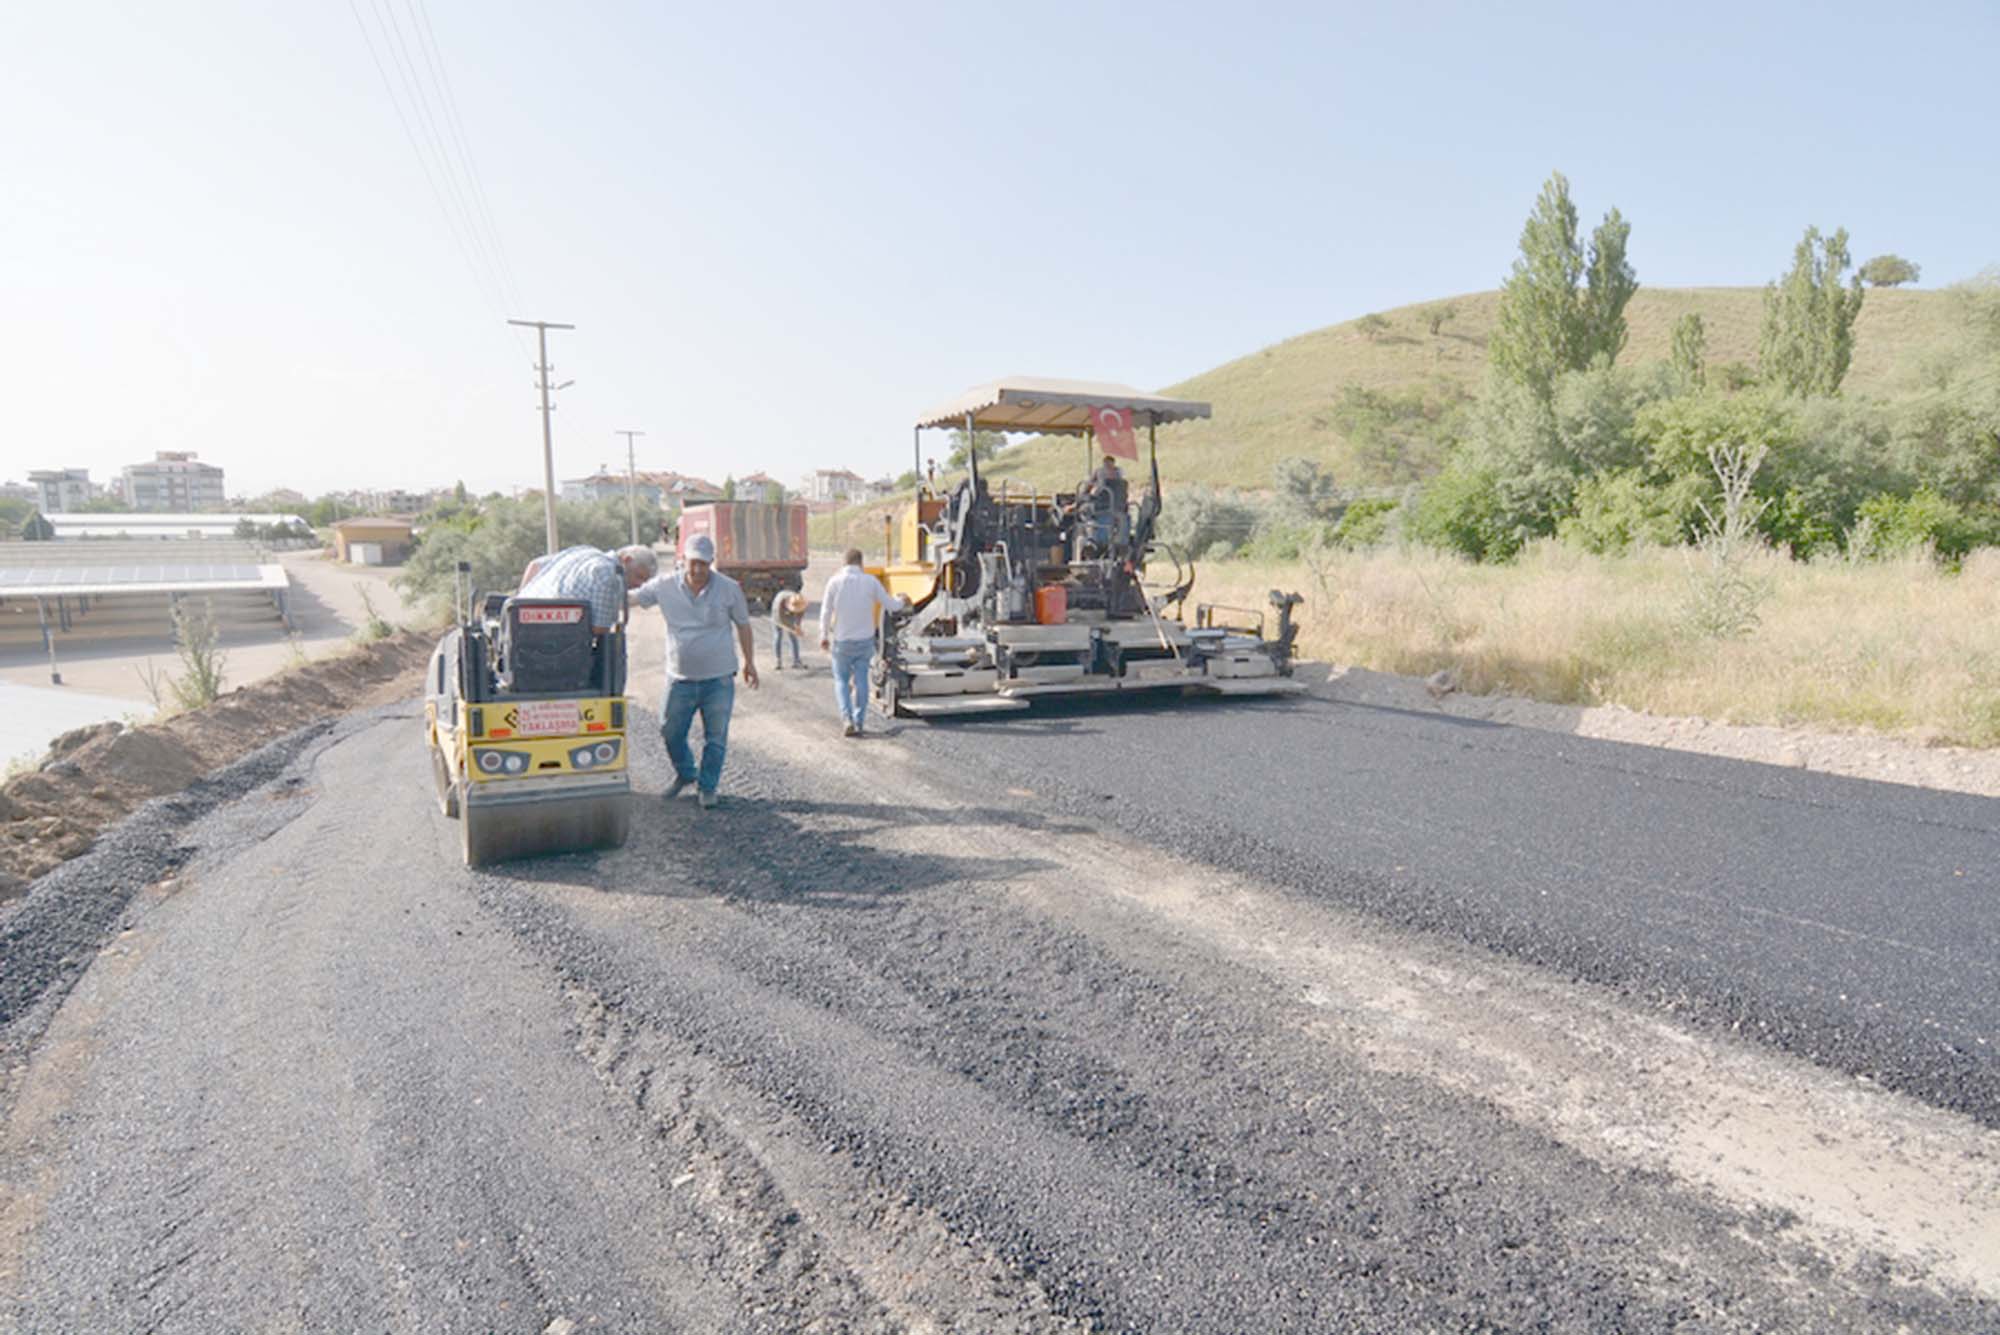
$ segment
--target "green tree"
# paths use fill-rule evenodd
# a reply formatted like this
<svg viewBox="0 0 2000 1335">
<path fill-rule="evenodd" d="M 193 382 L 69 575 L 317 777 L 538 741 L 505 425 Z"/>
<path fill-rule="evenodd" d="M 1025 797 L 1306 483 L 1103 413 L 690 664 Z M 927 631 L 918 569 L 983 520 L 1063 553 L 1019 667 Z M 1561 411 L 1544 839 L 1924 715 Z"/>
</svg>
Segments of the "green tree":
<svg viewBox="0 0 2000 1335">
<path fill-rule="evenodd" d="M 468 492 L 465 484 L 462 479 L 456 482 L 453 489 L 453 499 L 456 505 L 463 507 L 468 503 Z"/>
<path fill-rule="evenodd" d="M 1689 312 L 1680 317 L 1673 328 L 1671 362 L 1681 387 L 1684 391 L 1697 392 L 1706 387 L 1706 337 L 1704 321 L 1699 313 Z"/>
<path fill-rule="evenodd" d="M 1857 272 L 1858 277 L 1870 287 L 1892 287 L 1920 281 L 1920 267 L 1913 262 L 1893 254 L 1884 254 L 1872 258 L 1861 265 Z"/>
<path fill-rule="evenodd" d="M 992 460 L 1006 443 L 1003 432 L 980 430 L 975 432 L 973 439 L 973 448 L 980 463 L 984 464 Z M 952 444 L 947 460 L 947 467 L 954 470 L 968 468 L 968 454 L 965 428 L 954 428 L 949 432 Z"/>
<path fill-rule="evenodd" d="M 1782 280 L 1767 286 L 1760 352 L 1760 370 L 1767 381 L 1793 394 L 1836 394 L 1851 362 L 1854 321 L 1863 303 L 1864 290 L 1858 274 L 1843 288 L 1842 277 L 1849 265 L 1848 236 L 1844 228 L 1823 239 L 1816 227 L 1809 227 L 1795 249 L 1792 268 Z"/>
<path fill-rule="evenodd" d="M 1428 331 L 1432 337 L 1440 336 L 1445 326 L 1456 318 L 1458 312 L 1454 303 L 1446 302 L 1429 306 L 1422 312 Z"/>
<path fill-rule="evenodd" d="M 544 553 L 546 540 L 545 515 L 539 495 L 516 500 L 496 499 L 488 502 L 483 513 L 467 511 L 446 522 L 429 527 L 396 581 L 403 590 L 441 609 L 449 604 L 458 560 L 470 562 L 473 588 L 482 591 L 512 590 L 529 561 Z M 629 520 L 624 502 L 557 502 L 558 529 L 564 546 L 582 544 L 613 550 L 629 541 Z"/>
<path fill-rule="evenodd" d="M 737 485 L 733 475 L 728 475 L 725 479 L 722 490 L 722 500 L 731 501 L 736 500 Z"/>
<path fill-rule="evenodd" d="M 1524 385 L 1545 402 L 1562 372 L 1583 369 L 1599 357 L 1614 361 L 1626 341 L 1625 307 L 1639 284 L 1625 255 L 1630 227 L 1614 207 L 1593 232 L 1587 251 L 1579 234 L 1577 215 L 1566 178 L 1555 172 L 1545 185 L 1522 231 L 1519 257 L 1502 288 L 1497 326 L 1488 344 L 1492 368 L 1501 378 Z"/>
</svg>

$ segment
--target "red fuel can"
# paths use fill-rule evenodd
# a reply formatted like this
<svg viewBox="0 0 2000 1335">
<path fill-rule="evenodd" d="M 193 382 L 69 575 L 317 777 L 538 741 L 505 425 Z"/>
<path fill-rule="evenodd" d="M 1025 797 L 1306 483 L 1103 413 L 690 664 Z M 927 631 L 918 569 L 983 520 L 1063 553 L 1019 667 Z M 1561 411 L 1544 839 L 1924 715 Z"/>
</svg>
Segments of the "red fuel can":
<svg viewBox="0 0 2000 1335">
<path fill-rule="evenodd" d="M 1050 625 L 1065 624 L 1067 612 L 1067 595 L 1065 586 L 1057 584 L 1049 584 L 1038 587 L 1035 592 L 1035 607 L 1036 621 L 1041 624 Z"/>
</svg>

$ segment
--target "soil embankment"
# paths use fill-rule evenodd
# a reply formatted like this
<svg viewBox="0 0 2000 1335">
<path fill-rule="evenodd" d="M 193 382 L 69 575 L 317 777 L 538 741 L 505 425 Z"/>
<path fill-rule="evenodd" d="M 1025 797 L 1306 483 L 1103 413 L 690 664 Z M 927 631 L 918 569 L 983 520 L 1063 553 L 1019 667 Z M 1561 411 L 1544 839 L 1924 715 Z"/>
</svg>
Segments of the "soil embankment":
<svg viewBox="0 0 2000 1335">
<path fill-rule="evenodd" d="M 100 832 L 151 799 L 181 791 L 198 778 L 235 761 L 268 742 L 303 725 L 408 695 L 434 641 L 428 632 L 405 631 L 336 658 L 325 659 L 230 692 L 210 706 L 138 728 L 103 722 L 58 736 L 38 768 L 0 785 L 0 900 L 22 892 L 39 875 L 87 850 Z"/>
</svg>

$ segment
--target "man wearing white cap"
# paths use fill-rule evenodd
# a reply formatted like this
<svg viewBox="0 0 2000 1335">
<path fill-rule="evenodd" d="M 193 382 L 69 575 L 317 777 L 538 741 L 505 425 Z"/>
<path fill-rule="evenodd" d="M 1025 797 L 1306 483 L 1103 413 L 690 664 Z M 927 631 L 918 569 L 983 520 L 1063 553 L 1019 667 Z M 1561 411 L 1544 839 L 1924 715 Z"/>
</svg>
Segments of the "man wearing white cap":
<svg viewBox="0 0 2000 1335">
<path fill-rule="evenodd" d="M 661 730 L 676 776 L 663 795 L 672 799 L 694 783 L 702 808 L 714 807 L 724 759 L 740 646 L 742 680 L 753 689 L 759 687 L 747 601 L 738 582 L 714 570 L 715 548 L 711 537 L 700 533 L 687 541 L 680 570 L 658 576 L 639 588 L 632 599 L 640 607 L 658 607 L 666 625 L 666 696 L 662 707 Z M 704 738 L 698 767 L 688 742 L 695 714 L 701 715 Z"/>
</svg>

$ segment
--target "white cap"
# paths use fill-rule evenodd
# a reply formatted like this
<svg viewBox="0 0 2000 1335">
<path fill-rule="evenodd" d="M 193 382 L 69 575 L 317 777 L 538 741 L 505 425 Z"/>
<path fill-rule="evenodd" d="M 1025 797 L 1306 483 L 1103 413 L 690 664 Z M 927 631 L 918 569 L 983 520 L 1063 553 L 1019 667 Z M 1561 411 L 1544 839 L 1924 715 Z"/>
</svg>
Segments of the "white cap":
<svg viewBox="0 0 2000 1335">
<path fill-rule="evenodd" d="M 715 557 L 715 546 L 712 538 L 705 534 L 697 534 L 689 539 L 685 546 L 684 555 L 686 559 L 699 560 L 713 564 Z"/>
</svg>

